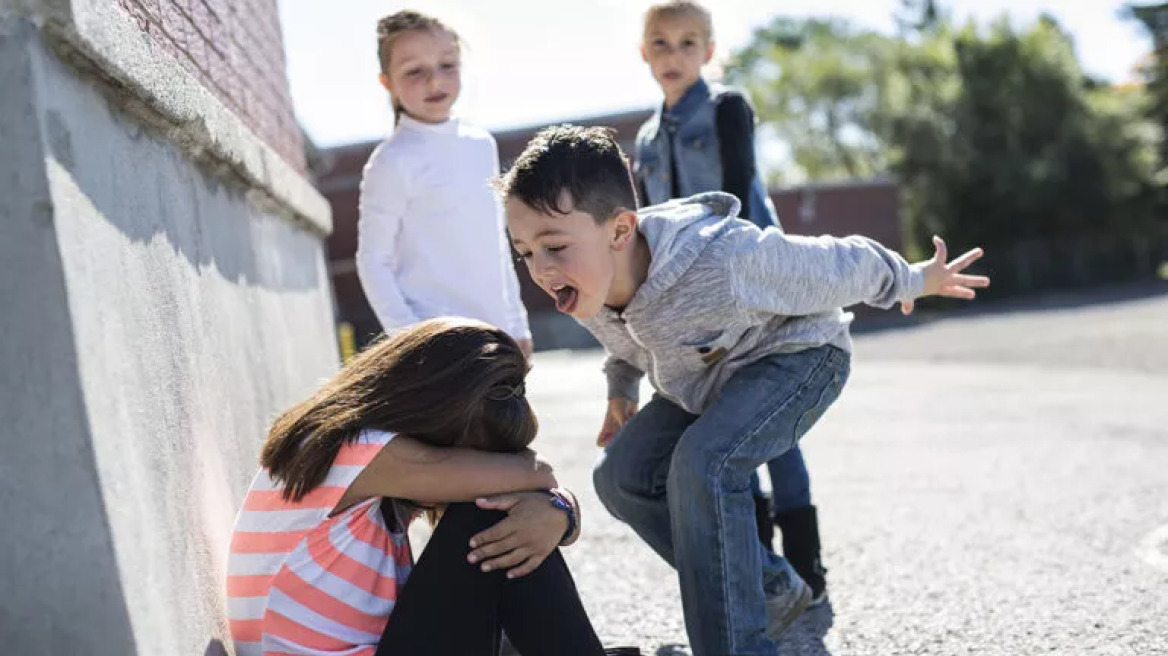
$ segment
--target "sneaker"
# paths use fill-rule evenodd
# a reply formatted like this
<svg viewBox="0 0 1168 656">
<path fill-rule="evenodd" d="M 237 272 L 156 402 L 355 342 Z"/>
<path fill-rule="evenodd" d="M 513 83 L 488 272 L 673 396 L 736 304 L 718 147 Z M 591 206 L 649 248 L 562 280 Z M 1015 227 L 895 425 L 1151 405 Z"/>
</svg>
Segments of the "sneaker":
<svg viewBox="0 0 1168 656">
<path fill-rule="evenodd" d="M 808 608 L 812 601 L 812 593 L 810 587 L 800 579 L 794 579 L 794 588 L 783 595 L 768 596 L 766 600 L 768 618 L 767 635 L 771 640 L 777 640 L 784 630 L 788 627 Z"/>
</svg>

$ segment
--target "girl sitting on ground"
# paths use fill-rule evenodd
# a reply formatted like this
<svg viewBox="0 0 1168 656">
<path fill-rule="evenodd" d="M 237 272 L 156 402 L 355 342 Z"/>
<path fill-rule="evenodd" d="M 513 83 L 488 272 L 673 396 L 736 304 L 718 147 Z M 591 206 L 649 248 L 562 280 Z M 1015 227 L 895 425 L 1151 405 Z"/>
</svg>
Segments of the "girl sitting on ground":
<svg viewBox="0 0 1168 656">
<path fill-rule="evenodd" d="M 586 615 L 558 546 L 572 543 L 580 533 L 580 510 L 572 494 L 558 488 L 551 469 L 528 449 L 538 426 L 523 390 L 528 361 L 515 341 L 501 330 L 469 319 L 435 319 L 422 322 L 366 349 L 307 400 L 288 410 L 275 422 L 262 449 L 260 470 L 247 494 L 232 536 L 227 582 L 230 629 L 238 655 L 494 655 L 503 630 L 525 655 L 598 656 L 605 653 Z M 440 518 L 421 558 L 414 564 L 405 529 L 421 508 Z"/>
</svg>

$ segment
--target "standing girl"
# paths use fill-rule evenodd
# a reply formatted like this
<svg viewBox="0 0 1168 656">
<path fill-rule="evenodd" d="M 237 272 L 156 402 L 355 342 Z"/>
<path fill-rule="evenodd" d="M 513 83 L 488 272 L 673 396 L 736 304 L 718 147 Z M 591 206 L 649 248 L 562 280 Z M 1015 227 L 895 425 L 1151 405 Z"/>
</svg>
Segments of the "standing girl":
<svg viewBox="0 0 1168 656">
<path fill-rule="evenodd" d="M 406 328 L 360 354 L 310 398 L 277 419 L 262 449 L 261 466 L 236 521 L 230 549 L 227 583 L 230 630 L 239 656 L 281 655 L 392 656 L 418 654 L 480 656 L 497 654 L 502 629 L 525 655 L 601 656 L 604 652 L 584 611 L 567 568 L 556 546 L 574 541 L 580 530 L 578 507 L 572 494 L 557 489 L 551 471 L 526 448 L 536 434 L 536 421 L 523 392 L 527 363 L 516 342 L 498 328 L 470 320 L 434 319 Z M 405 527 L 420 506 L 444 511 L 418 564 L 413 565 Z"/>
<path fill-rule="evenodd" d="M 387 333 L 434 316 L 460 315 L 482 320 L 506 330 L 530 356 L 531 337 L 512 261 L 501 206 L 488 183 L 499 171 L 497 146 L 489 133 L 450 114 L 461 90 L 459 41 L 455 32 L 436 19 L 413 11 L 402 11 L 379 20 L 377 33 L 382 86 L 390 93 L 398 122 L 393 133 L 375 150 L 365 168 L 361 188 L 357 266 L 365 294 Z"/>
</svg>

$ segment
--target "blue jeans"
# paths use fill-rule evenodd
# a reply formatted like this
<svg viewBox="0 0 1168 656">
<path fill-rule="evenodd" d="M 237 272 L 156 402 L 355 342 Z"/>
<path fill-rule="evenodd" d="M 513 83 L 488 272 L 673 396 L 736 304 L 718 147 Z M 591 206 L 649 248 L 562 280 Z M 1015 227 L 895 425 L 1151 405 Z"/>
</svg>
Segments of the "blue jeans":
<svg viewBox="0 0 1168 656">
<path fill-rule="evenodd" d="M 764 549 L 758 539 L 750 479 L 757 467 L 791 450 L 838 396 L 850 372 L 850 354 L 835 347 L 824 346 L 797 353 L 772 356 L 746 366 L 728 381 L 719 395 L 702 415 L 693 415 L 657 395 L 632 417 L 610 444 L 594 470 L 594 482 L 601 501 L 613 516 L 629 525 L 652 548 L 677 570 L 687 630 L 694 656 L 774 656 L 778 649 L 766 636 L 766 596 L 788 594 L 798 577 L 784 559 Z"/>
<path fill-rule="evenodd" d="M 800 447 L 797 446 L 779 457 L 766 463 L 772 487 L 772 510 L 775 514 L 806 507 L 811 505 L 810 480 Z M 756 472 L 751 479 L 752 492 L 757 496 L 763 492 Z"/>
</svg>

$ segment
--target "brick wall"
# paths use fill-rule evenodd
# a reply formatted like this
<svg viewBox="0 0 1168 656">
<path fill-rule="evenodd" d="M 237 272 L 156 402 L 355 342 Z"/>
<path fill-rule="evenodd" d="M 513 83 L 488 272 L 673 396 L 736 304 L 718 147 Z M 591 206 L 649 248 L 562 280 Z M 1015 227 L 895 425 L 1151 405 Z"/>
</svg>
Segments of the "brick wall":
<svg viewBox="0 0 1168 656">
<path fill-rule="evenodd" d="M 771 195 L 784 230 L 792 234 L 817 236 L 826 234 L 841 237 L 861 235 L 874 239 L 889 248 L 903 252 L 904 244 L 900 220 L 899 189 L 893 180 L 871 180 L 867 181 L 849 181 L 831 184 L 815 184 L 772 191 Z"/>
<path fill-rule="evenodd" d="M 878 179 L 814 185 L 775 190 L 771 194 L 785 231 L 793 234 L 846 236 L 858 233 L 870 237 L 893 249 L 902 250 L 903 244 L 899 214 L 899 192 L 895 181 Z M 317 187 L 332 205 L 334 230 L 328 241 L 328 253 L 339 320 L 353 324 L 361 343 L 379 331 L 379 325 L 364 296 L 354 262 L 357 240 L 359 185 L 363 166 L 379 142 L 373 141 L 322 150 L 315 176 Z M 640 124 L 651 115 L 652 109 L 567 121 L 585 125 L 606 125 L 616 128 L 618 139 L 627 152 L 632 152 L 632 141 Z M 542 125 L 495 132 L 502 166 L 507 168 Z M 532 282 L 525 266 L 518 264 L 517 269 L 523 301 L 530 315 L 554 312 L 554 301 Z"/>
<path fill-rule="evenodd" d="M 294 117 L 286 75 L 282 37 L 277 14 L 276 0 L 118 0 L 117 4 L 133 18 L 141 28 L 236 113 L 261 138 L 298 171 L 306 171 L 302 136 Z"/>
<path fill-rule="evenodd" d="M 328 253 L 339 319 L 353 325 L 361 342 L 380 331 L 379 324 L 365 298 L 356 270 L 354 260 L 357 244 L 359 185 L 363 167 L 379 141 L 372 141 L 321 150 L 318 170 L 314 172 L 318 189 L 330 201 L 333 211 L 334 229 L 328 240 Z M 626 152 L 631 154 L 637 129 L 652 113 L 652 108 L 607 115 L 581 118 L 565 121 L 580 125 L 603 125 L 614 128 L 619 142 Z M 501 168 L 510 166 L 537 131 L 546 126 L 542 124 L 493 133 L 498 145 Z M 533 283 L 524 265 L 517 264 L 517 271 L 523 301 L 529 313 L 554 312 L 554 301 Z"/>
</svg>

